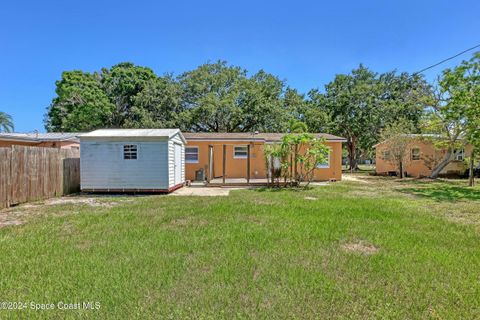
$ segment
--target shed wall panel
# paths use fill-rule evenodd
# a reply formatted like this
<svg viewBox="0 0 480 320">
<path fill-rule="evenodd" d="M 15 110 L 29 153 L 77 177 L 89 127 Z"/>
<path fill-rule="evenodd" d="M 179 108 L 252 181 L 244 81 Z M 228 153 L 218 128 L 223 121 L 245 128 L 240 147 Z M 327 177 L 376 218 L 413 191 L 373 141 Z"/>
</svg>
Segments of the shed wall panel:
<svg viewBox="0 0 480 320">
<path fill-rule="evenodd" d="M 169 155 L 169 187 L 173 187 L 175 184 L 175 161 L 179 161 L 179 164 L 181 168 L 181 182 L 184 183 L 185 181 L 185 145 L 184 143 L 178 134 L 174 135 L 169 141 L 168 151 Z M 175 150 L 174 145 L 176 144 L 181 145 L 181 159 L 175 159 Z"/>
<path fill-rule="evenodd" d="M 168 148 L 168 140 L 154 141 L 147 141 L 127 139 L 124 141 L 95 140 L 90 139 L 81 141 L 81 189 L 167 189 L 169 185 Z M 137 145 L 137 159 L 125 160 L 123 157 L 123 146 L 126 144 L 133 144 Z"/>
</svg>

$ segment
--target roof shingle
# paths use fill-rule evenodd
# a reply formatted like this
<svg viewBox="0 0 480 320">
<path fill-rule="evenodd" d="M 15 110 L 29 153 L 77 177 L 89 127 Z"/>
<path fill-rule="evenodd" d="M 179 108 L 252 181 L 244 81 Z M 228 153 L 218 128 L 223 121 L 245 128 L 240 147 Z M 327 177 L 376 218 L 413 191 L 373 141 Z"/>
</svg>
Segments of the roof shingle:
<svg viewBox="0 0 480 320">
<path fill-rule="evenodd" d="M 230 133 L 208 132 L 184 132 L 183 135 L 188 140 L 264 140 L 268 142 L 276 142 L 281 140 L 286 133 L 247 133 L 243 132 L 237 133 Z M 328 141 L 336 141 L 343 142 L 346 140 L 342 137 L 340 137 L 326 133 L 313 133 L 318 138 L 324 138 Z"/>
<path fill-rule="evenodd" d="M 31 133 L 0 133 L 0 140 L 12 140 L 31 141 L 35 142 L 52 141 L 78 141 L 77 136 L 81 133 L 61 133 L 57 132 L 43 133 L 38 133 L 35 132 Z"/>
</svg>

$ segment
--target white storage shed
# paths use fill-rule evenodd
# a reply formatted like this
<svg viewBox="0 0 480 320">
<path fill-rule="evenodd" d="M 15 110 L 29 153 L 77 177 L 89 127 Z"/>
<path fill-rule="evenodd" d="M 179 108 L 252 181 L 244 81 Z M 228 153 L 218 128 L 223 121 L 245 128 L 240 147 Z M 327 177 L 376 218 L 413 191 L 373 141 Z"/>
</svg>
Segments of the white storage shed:
<svg viewBox="0 0 480 320">
<path fill-rule="evenodd" d="M 80 141 L 80 162 L 81 190 L 87 192 L 170 192 L 183 186 L 185 181 L 185 147 L 186 141 L 179 129 L 102 129 L 79 135 Z"/>
</svg>

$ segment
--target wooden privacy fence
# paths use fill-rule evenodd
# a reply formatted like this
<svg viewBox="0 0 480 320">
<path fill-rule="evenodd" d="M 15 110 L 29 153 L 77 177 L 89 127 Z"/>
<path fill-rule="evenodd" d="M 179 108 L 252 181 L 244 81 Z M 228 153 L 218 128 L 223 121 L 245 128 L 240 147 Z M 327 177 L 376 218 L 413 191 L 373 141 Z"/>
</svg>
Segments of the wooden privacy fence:
<svg viewBox="0 0 480 320">
<path fill-rule="evenodd" d="M 80 171 L 79 150 L 71 149 L 64 149 L 18 146 L 13 146 L 10 148 L 0 148 L 0 208 L 5 208 L 17 204 L 25 202 L 39 200 L 74 193 L 80 191 Z"/>
</svg>

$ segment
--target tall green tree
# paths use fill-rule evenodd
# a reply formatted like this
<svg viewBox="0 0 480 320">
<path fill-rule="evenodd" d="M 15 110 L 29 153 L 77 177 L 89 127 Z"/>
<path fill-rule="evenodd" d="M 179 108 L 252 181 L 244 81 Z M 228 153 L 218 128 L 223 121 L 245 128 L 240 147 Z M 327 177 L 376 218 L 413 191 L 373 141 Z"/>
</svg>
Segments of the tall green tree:
<svg viewBox="0 0 480 320">
<path fill-rule="evenodd" d="M 285 83 L 277 77 L 262 70 L 260 70 L 247 81 L 246 89 L 242 95 L 241 103 L 244 115 L 243 117 L 244 121 L 240 126 L 241 131 L 286 132 L 289 120 L 293 118 L 292 111 L 289 106 L 283 103 L 284 89 Z"/>
<path fill-rule="evenodd" d="M 439 93 L 436 105 L 433 107 L 430 122 L 431 126 L 436 126 L 437 131 L 443 135 L 447 151 L 443 160 L 436 166 L 432 172 L 432 178 L 437 177 L 441 170 L 453 160 L 454 150 L 469 143 L 473 147 L 470 164 L 470 185 L 474 184 L 473 175 L 473 169 L 475 154 L 480 149 L 480 52 L 477 52 L 469 61 L 464 61 L 454 69 L 445 69 L 439 81 Z"/>
<path fill-rule="evenodd" d="M 332 83 L 326 84 L 325 99 L 326 108 L 331 118 L 331 126 L 334 132 L 346 138 L 346 145 L 350 167 L 350 170 L 357 170 L 357 156 L 361 146 L 373 145 L 377 138 L 378 130 L 380 121 L 379 120 L 382 114 L 378 98 L 379 96 L 377 74 L 360 64 L 360 67 L 353 70 L 351 74 L 345 75 L 337 75 Z"/>
<path fill-rule="evenodd" d="M 45 126 L 48 131 L 63 132 L 72 132 L 89 131 L 97 128 L 110 127 L 111 119 L 115 107 L 102 89 L 102 87 L 99 74 L 92 74 L 79 71 L 68 71 L 62 73 L 62 79 L 56 82 L 56 96 L 49 107 L 45 119 Z"/>
<path fill-rule="evenodd" d="M 328 113 L 326 112 L 324 100 L 324 95 L 317 90 L 311 90 L 308 94 L 308 99 L 303 94 L 299 94 L 296 89 L 287 88 L 284 96 L 284 100 L 288 110 L 296 120 L 300 121 L 306 125 L 310 132 L 325 132 L 329 131 L 330 118 Z"/>
<path fill-rule="evenodd" d="M 181 101 L 183 110 L 182 118 L 188 120 L 190 130 L 197 131 L 224 132 L 281 131 L 285 129 L 291 116 L 283 103 L 284 83 L 276 77 L 261 70 L 248 79 L 247 71 L 239 67 L 227 65 L 225 61 L 218 62 L 205 64 L 192 71 L 187 72 L 177 77 L 182 91 Z"/>
<path fill-rule="evenodd" d="M 144 88 L 134 96 L 132 105 L 124 122 L 124 127 L 137 128 L 171 128 L 178 127 L 185 131 L 186 127 L 186 123 L 180 116 L 183 111 L 180 98 L 181 97 L 180 86 L 170 74 L 147 82 Z"/>
<path fill-rule="evenodd" d="M 407 120 L 414 125 L 415 130 L 419 130 L 422 117 L 431 95 L 431 88 L 422 77 L 409 75 L 405 73 L 399 74 L 392 72 L 378 74 L 361 65 L 349 74 L 345 75 L 337 75 L 334 80 L 326 86 L 324 95 L 315 90 L 310 93 L 312 104 L 317 108 L 324 111 L 329 115 L 330 121 L 329 130 L 347 139 L 346 148 L 347 148 L 350 170 L 357 170 L 357 159 L 360 153 L 371 155 L 373 151 L 373 145 L 379 141 L 382 129 L 395 122 L 400 118 Z"/>
<path fill-rule="evenodd" d="M 385 151 L 388 151 L 390 156 L 387 160 L 393 164 L 397 170 L 400 178 L 404 177 L 406 165 L 410 162 L 410 151 L 415 142 L 410 135 L 413 125 L 410 119 L 397 119 L 397 121 L 390 124 L 383 129 L 381 133 L 381 140 L 384 141 Z"/>
<path fill-rule="evenodd" d="M 243 120 L 243 114 L 241 107 L 238 103 L 242 90 L 245 86 L 247 81 L 246 76 L 246 71 L 238 67 L 229 66 L 223 60 L 215 63 L 210 63 L 199 66 L 197 69 L 184 73 L 178 77 L 182 92 L 182 106 L 185 110 L 183 117 L 189 120 L 189 127 L 195 131 L 228 132 L 235 131 L 239 127 Z"/>
<path fill-rule="evenodd" d="M 433 96 L 432 86 L 426 82 L 422 75 L 411 75 L 405 72 L 398 74 L 394 71 L 385 73 L 379 75 L 378 82 L 380 87 L 378 91 L 380 95 L 379 100 L 381 106 L 382 114 L 380 118 L 380 125 L 382 128 L 396 122 L 400 119 L 404 122 L 407 122 L 411 129 L 417 132 L 420 131 L 425 110 L 429 105 Z"/>
<path fill-rule="evenodd" d="M 0 132 L 11 132 L 14 130 L 14 126 L 12 118 L 9 114 L 7 114 L 4 112 L 0 112 Z"/>
<path fill-rule="evenodd" d="M 112 127 L 138 127 L 134 120 L 138 109 L 133 111 L 137 97 L 140 93 L 148 87 L 150 88 L 155 87 L 155 82 L 159 79 L 150 68 L 138 66 L 128 62 L 116 64 L 110 69 L 102 69 L 101 76 L 101 82 L 103 90 L 109 98 L 111 103 L 115 104 L 115 108 L 111 120 Z"/>
</svg>

